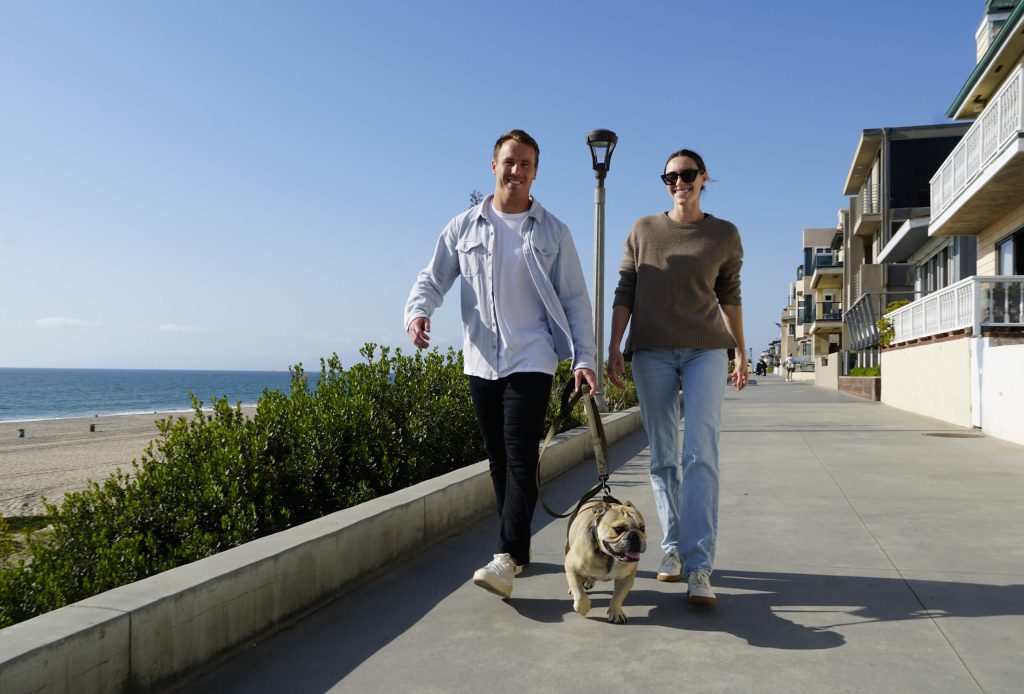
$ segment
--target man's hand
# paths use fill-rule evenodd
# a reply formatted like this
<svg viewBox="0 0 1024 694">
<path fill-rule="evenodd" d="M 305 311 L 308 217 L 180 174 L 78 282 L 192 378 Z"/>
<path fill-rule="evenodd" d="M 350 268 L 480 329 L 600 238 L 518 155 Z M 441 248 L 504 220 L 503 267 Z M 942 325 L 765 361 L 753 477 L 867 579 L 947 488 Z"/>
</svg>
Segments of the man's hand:
<svg viewBox="0 0 1024 694">
<path fill-rule="evenodd" d="M 429 347 L 429 340 L 430 322 L 429 318 L 423 317 L 418 317 L 411 322 L 408 329 L 408 333 L 414 346 L 421 349 Z"/>
<path fill-rule="evenodd" d="M 596 373 L 592 370 L 588 368 L 579 368 L 574 371 L 575 377 L 575 390 L 579 390 L 584 380 L 589 384 L 591 395 L 595 395 L 598 393 L 598 389 Z"/>
<path fill-rule="evenodd" d="M 621 377 L 625 374 L 624 356 L 618 347 L 610 347 L 609 349 L 607 366 L 609 378 L 614 385 L 618 387 L 623 387 L 624 383 Z"/>
</svg>

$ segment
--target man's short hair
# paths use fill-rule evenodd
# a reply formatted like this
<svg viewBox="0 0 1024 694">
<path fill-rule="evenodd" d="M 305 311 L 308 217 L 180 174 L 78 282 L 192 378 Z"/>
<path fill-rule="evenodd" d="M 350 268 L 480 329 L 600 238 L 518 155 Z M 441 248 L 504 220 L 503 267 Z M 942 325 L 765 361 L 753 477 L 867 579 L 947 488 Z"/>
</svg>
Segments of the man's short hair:
<svg viewBox="0 0 1024 694">
<path fill-rule="evenodd" d="M 531 147 L 535 150 L 536 156 L 535 166 L 539 164 L 539 146 L 535 139 L 523 130 L 518 129 L 514 129 L 500 136 L 496 142 L 494 147 L 493 160 L 497 161 L 499 151 L 504 143 L 509 140 L 513 140 L 517 142 Z"/>
</svg>

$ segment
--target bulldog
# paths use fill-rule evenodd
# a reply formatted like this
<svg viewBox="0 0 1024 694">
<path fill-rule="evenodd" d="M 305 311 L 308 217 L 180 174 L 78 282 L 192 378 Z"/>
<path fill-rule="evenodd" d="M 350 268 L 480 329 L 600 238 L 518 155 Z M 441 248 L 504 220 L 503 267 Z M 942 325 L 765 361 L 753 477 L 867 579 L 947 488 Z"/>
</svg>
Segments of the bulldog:
<svg viewBox="0 0 1024 694">
<path fill-rule="evenodd" d="M 569 527 L 565 551 L 566 555 L 564 565 L 574 611 L 584 617 L 592 605 L 586 591 L 593 587 L 595 581 L 614 581 L 614 593 L 608 609 L 608 621 L 618 624 L 626 623 L 627 619 L 622 609 L 623 601 L 633 586 L 641 553 L 646 549 L 645 522 L 638 510 L 628 501 L 622 504 L 603 501 L 590 501 L 582 506 Z"/>
</svg>

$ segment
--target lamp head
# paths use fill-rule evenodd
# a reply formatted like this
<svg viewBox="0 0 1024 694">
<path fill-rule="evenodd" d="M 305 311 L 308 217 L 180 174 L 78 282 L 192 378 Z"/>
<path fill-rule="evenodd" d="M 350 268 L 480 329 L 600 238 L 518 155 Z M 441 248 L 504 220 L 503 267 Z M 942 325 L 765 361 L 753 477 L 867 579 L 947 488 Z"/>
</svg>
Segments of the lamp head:
<svg viewBox="0 0 1024 694">
<path fill-rule="evenodd" d="M 590 131 L 587 137 L 587 141 L 592 157 L 592 164 L 597 178 L 603 180 L 609 169 L 611 158 L 617 142 L 617 135 L 612 131 L 604 129 Z"/>
</svg>

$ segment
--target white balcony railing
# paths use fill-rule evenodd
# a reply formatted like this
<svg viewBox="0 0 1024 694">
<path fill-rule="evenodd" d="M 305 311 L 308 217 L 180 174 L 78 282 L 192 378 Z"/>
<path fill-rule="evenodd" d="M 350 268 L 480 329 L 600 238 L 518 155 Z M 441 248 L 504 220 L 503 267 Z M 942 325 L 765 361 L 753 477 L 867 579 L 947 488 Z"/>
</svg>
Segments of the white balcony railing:
<svg viewBox="0 0 1024 694">
<path fill-rule="evenodd" d="M 931 219 L 936 220 L 975 179 L 995 156 L 1001 152 L 1005 144 L 1024 130 L 1024 100 L 1021 95 L 1024 88 L 1024 65 L 1020 65 L 1011 74 L 978 118 L 937 171 L 930 183 Z"/>
<path fill-rule="evenodd" d="M 973 276 L 930 294 L 886 315 L 891 322 L 894 330 L 892 345 L 963 329 L 970 328 L 973 335 L 980 335 L 983 327 L 1024 327 L 1024 316 L 1021 311 L 1024 306 L 1024 276 Z"/>
<path fill-rule="evenodd" d="M 863 215 L 873 215 L 880 214 L 881 210 L 881 186 L 877 183 L 871 183 L 870 180 L 863 184 L 855 200 L 853 207 L 854 218 L 852 223 L 855 229 Z"/>
</svg>

